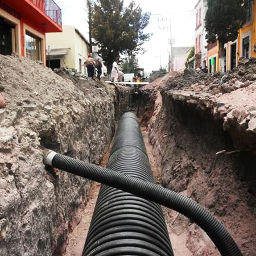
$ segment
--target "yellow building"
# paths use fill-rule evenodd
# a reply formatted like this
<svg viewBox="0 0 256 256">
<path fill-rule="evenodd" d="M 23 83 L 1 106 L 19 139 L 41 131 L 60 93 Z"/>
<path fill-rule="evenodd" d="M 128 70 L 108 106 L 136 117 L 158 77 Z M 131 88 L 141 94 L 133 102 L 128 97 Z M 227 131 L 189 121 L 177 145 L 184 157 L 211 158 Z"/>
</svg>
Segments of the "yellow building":
<svg viewBox="0 0 256 256">
<path fill-rule="evenodd" d="M 88 56 L 89 48 L 89 44 L 82 34 L 75 28 L 71 26 L 63 26 L 63 32 L 59 33 L 50 33 L 46 34 L 47 59 L 47 66 L 53 68 L 67 67 L 68 68 L 73 69 L 83 74 L 86 74 L 86 70 L 83 64 Z"/>
<path fill-rule="evenodd" d="M 232 69 L 237 66 L 239 59 L 242 57 L 250 58 L 251 57 L 256 57 L 256 1 L 254 0 L 248 0 L 246 4 L 247 4 L 247 11 L 246 22 L 244 26 L 239 30 L 239 34 L 237 40 L 233 41 L 235 42 L 230 42 L 225 45 L 226 53 L 226 69 L 227 71 Z"/>
<path fill-rule="evenodd" d="M 245 57 L 249 58 L 252 57 L 256 57 L 256 0 L 247 0 L 246 5 L 247 12 L 245 25 L 239 30 L 238 36 L 236 40 L 232 42 L 228 42 L 224 47 L 224 57 L 220 58 L 219 55 L 220 50 L 219 47 L 219 43 L 211 44 L 208 45 L 207 59 L 208 67 L 208 71 L 211 73 L 222 71 L 223 72 L 229 71 L 238 65 L 238 62 L 241 57 Z"/>
</svg>

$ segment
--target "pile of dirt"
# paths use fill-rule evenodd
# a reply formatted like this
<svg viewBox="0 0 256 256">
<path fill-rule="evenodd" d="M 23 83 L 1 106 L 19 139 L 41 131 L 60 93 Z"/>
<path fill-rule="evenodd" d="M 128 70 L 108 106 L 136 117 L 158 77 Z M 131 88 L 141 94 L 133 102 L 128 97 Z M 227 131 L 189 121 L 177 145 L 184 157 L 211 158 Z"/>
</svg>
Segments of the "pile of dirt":
<svg viewBox="0 0 256 256">
<path fill-rule="evenodd" d="M 220 73 L 208 74 L 201 71 L 190 70 L 186 69 L 185 71 L 181 73 L 171 77 L 164 86 L 164 90 L 175 89 L 186 89 L 198 91 L 205 91 L 209 92 L 213 94 L 224 93 L 230 92 L 240 88 L 246 87 L 252 84 L 256 79 L 256 58 L 245 59 L 247 58 L 241 58 L 238 67 L 226 73 Z"/>
<path fill-rule="evenodd" d="M 150 111 L 152 115 L 148 126 L 150 141 L 153 146 L 153 153 L 160 170 L 160 181 L 162 185 L 185 195 L 193 199 L 203 206 L 222 222 L 238 244 L 243 254 L 247 256 L 254 255 L 256 250 L 256 174 L 255 170 L 256 162 L 256 84 L 255 80 L 256 66 L 255 59 L 242 59 L 236 69 L 225 74 L 208 74 L 192 71 L 187 71 L 169 77 L 167 82 L 159 80 L 141 89 L 141 97 L 154 98 Z M 201 229 L 177 212 L 165 210 L 165 215 L 175 255 L 189 256 L 196 255 L 219 255 L 218 251 L 208 237 Z M 147 105 L 145 109 L 150 109 Z"/>
<path fill-rule="evenodd" d="M 157 79 L 162 77 L 166 75 L 166 71 L 164 70 L 160 71 L 162 70 L 158 71 L 160 70 L 156 71 L 152 71 L 151 75 L 150 73 L 149 81 L 150 83 L 156 80 Z"/>
<path fill-rule="evenodd" d="M 163 94 L 162 108 L 154 118 L 149 127 L 150 140 L 153 146 L 153 153 L 161 168 L 160 176 L 162 185 L 191 198 L 203 206 L 222 222 L 238 244 L 243 254 L 247 256 L 254 255 L 256 242 L 256 204 L 255 155 L 252 150 L 248 151 L 237 150 L 229 133 L 224 131 L 222 120 L 215 120 L 211 112 L 189 104 L 185 101 L 174 99 L 172 93 Z M 215 247 L 203 231 L 183 216 L 173 211 L 165 210 L 165 215 L 167 222 L 170 236 L 176 255 L 219 255 Z M 240 135 L 237 140 L 244 140 Z M 183 242 L 182 246 L 179 241 Z"/>
<path fill-rule="evenodd" d="M 7 106 L 0 107 L 0 118 L 1 122 L 0 133 L 0 192 L 1 196 L 0 203 L 0 255 L 59 255 L 63 249 L 63 245 L 70 230 L 74 225 L 73 221 L 80 221 L 74 217 L 77 211 L 86 204 L 90 185 L 89 181 L 59 171 L 47 172 L 42 161 L 42 148 L 49 148 L 61 153 L 92 163 L 99 164 L 110 142 L 114 132 L 115 116 L 114 102 L 115 98 L 115 93 L 114 89 L 104 84 L 93 81 L 89 82 L 83 79 L 70 80 L 70 77 L 62 78 L 51 70 L 26 58 L 20 58 L 13 56 L 0 56 L 0 92 Z"/>
</svg>

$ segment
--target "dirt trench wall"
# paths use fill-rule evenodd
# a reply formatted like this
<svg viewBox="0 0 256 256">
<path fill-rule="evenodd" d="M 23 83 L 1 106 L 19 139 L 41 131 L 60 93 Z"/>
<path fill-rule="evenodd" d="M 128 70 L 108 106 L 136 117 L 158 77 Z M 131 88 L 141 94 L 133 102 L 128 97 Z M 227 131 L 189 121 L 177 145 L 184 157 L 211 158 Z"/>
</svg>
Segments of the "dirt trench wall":
<svg viewBox="0 0 256 256">
<path fill-rule="evenodd" d="M 90 184 L 87 180 L 57 171 L 47 172 L 42 161 L 42 149 L 46 147 L 67 155 L 92 163 L 99 164 L 103 155 L 109 144 L 114 132 L 114 118 L 115 114 L 114 103 L 115 90 L 100 83 L 81 81 L 75 84 L 68 79 L 64 79 L 54 73 L 49 69 L 26 59 L 9 56 L 5 57 L 0 55 L 0 90 L 6 102 L 6 107 L 0 110 L 0 210 L 0 255 L 14 255 L 18 256 L 41 255 L 59 255 L 63 244 L 70 229 L 77 209 L 85 204 Z"/>
<path fill-rule="evenodd" d="M 172 92 L 164 91 L 162 95 L 162 108 L 157 107 L 149 127 L 150 140 L 153 145 L 153 151 L 161 167 L 161 181 L 162 185 L 187 196 L 195 200 L 222 221 L 242 250 L 243 255 L 254 255 L 256 250 L 256 214 L 255 210 L 256 204 L 254 186 L 255 188 L 255 176 L 249 176 L 255 169 L 255 156 L 250 152 L 237 152 L 233 145 L 232 136 L 227 132 L 223 132 L 223 119 L 213 117 L 211 108 L 201 107 L 199 102 L 187 103 L 184 97 L 176 97 Z M 206 235 L 195 225 L 181 215 L 169 210 L 166 214 L 171 239 L 176 238 L 171 242 L 183 241 L 186 250 L 180 251 L 174 247 L 174 251 L 179 255 L 219 255 L 214 246 Z M 235 151 L 230 154 L 215 154 L 223 150 L 230 152 Z"/>
</svg>

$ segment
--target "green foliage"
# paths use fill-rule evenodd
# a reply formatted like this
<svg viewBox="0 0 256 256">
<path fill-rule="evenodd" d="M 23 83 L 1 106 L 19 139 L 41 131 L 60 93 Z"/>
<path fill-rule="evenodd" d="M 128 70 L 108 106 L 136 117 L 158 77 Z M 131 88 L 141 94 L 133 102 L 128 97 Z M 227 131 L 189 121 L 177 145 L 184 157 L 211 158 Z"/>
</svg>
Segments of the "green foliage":
<svg viewBox="0 0 256 256">
<path fill-rule="evenodd" d="M 123 7 L 123 0 L 97 0 L 94 5 L 92 11 L 92 35 L 101 48 L 100 52 L 105 62 L 109 73 L 113 62 L 120 54 L 126 54 L 130 55 L 134 52 L 139 52 L 142 48 L 142 44 L 149 39 L 150 35 L 142 32 L 148 24 L 150 16 L 148 13 L 142 13 L 142 9 L 133 2 L 131 2 L 127 7 Z"/>
<path fill-rule="evenodd" d="M 133 73 L 135 72 L 135 68 L 139 67 L 138 66 L 137 60 L 135 56 L 136 55 L 133 55 L 129 56 L 124 60 L 122 65 L 122 69 L 124 73 Z"/>
<path fill-rule="evenodd" d="M 160 66 L 159 73 L 163 74 L 167 74 L 167 69 L 162 67 L 161 68 Z"/>
<path fill-rule="evenodd" d="M 220 44 L 223 45 L 229 41 L 235 41 L 238 35 L 238 30 L 242 27 L 245 21 L 246 13 L 245 2 L 249 0 L 208 0 L 208 9 L 206 15 L 206 25 L 205 25 L 207 33 L 206 37 L 209 43 L 213 43 L 219 40 Z"/>
<path fill-rule="evenodd" d="M 195 47 L 193 46 L 190 51 L 188 56 L 187 57 L 185 65 L 188 69 L 189 64 L 189 60 L 195 55 Z"/>
</svg>

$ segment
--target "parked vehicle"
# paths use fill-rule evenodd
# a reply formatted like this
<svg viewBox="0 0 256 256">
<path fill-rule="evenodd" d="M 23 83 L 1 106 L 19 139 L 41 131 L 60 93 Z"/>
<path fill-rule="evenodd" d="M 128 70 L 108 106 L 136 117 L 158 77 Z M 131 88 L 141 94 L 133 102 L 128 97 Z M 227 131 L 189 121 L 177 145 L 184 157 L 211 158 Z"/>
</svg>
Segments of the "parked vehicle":
<svg viewBox="0 0 256 256">
<path fill-rule="evenodd" d="M 127 73 L 123 75 L 124 77 L 124 82 L 133 82 L 134 80 L 134 73 Z"/>
</svg>

